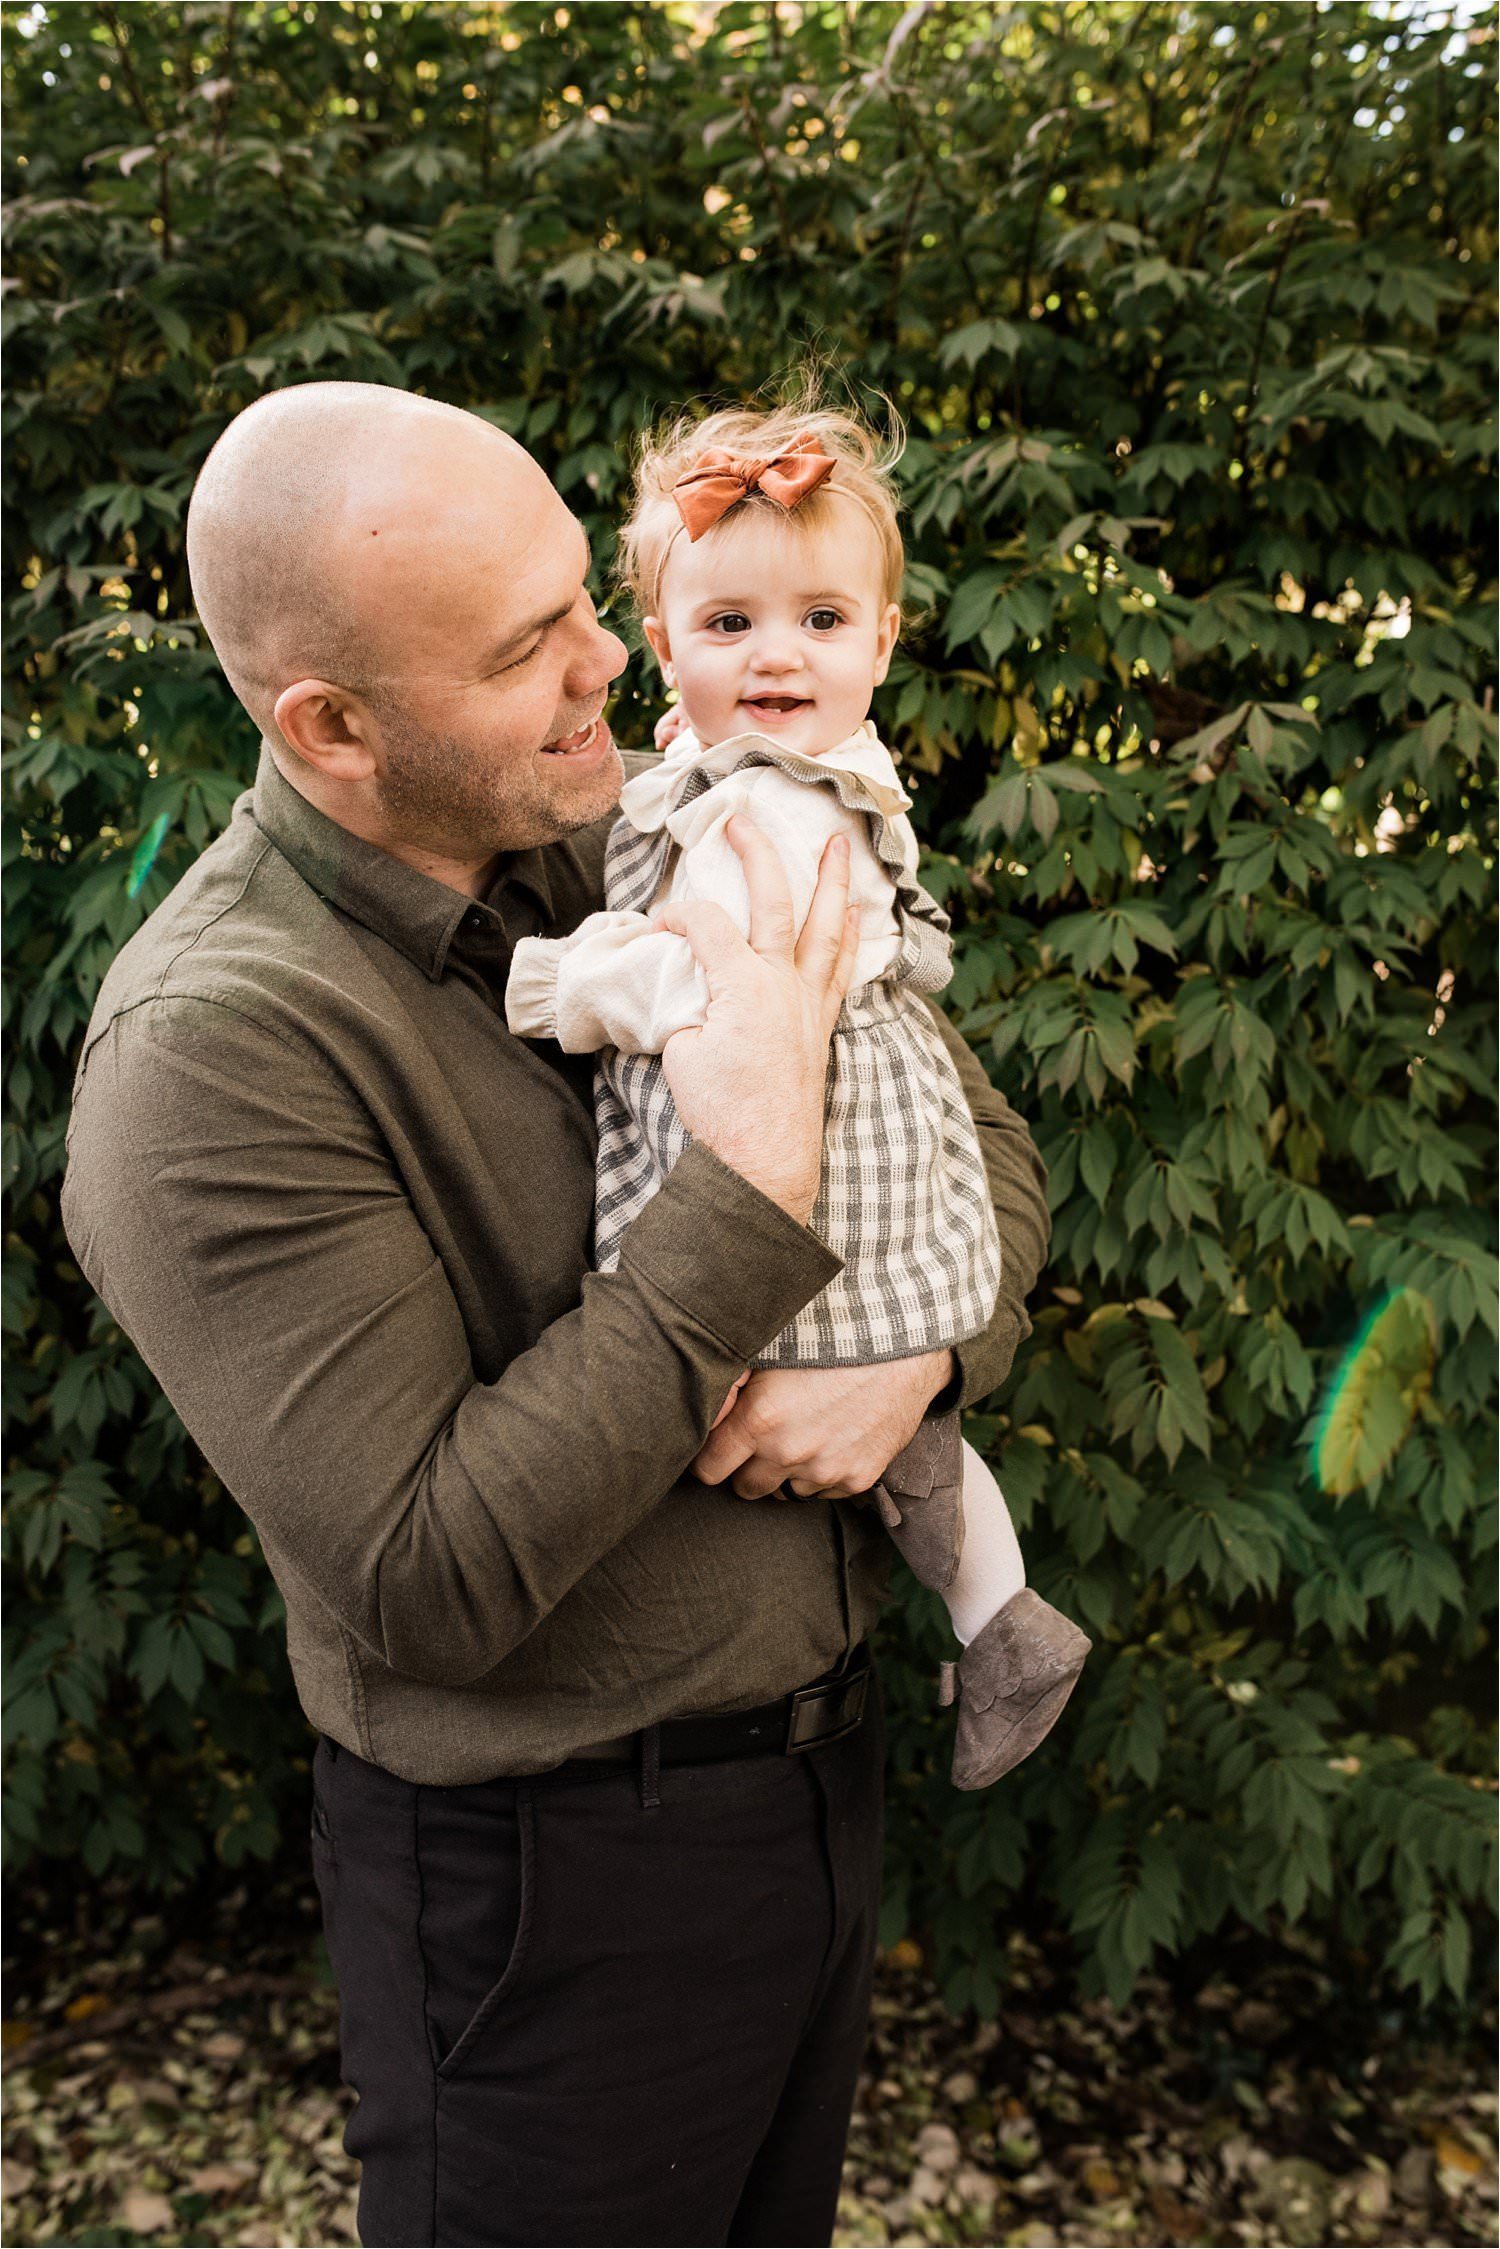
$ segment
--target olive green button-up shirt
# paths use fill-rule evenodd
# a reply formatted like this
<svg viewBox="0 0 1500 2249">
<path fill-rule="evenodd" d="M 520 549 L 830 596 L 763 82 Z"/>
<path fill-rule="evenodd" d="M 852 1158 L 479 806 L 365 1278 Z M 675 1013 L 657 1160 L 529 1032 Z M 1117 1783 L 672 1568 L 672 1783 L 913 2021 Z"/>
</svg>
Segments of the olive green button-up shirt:
<svg viewBox="0 0 1500 2249">
<path fill-rule="evenodd" d="M 477 903 L 351 836 L 293 791 L 267 755 L 227 829 L 122 951 L 102 986 L 78 1072 L 62 1211 L 81 1268 L 152 1369 L 209 1463 L 253 1519 L 283 1596 L 297 1690 L 313 1726 L 402 1778 L 438 1785 L 544 1770 L 580 1747 L 674 1715 L 757 1705 L 817 1676 L 863 1635 L 878 1607 L 886 1542 L 867 1509 L 832 1501 L 748 1502 L 686 1476 L 732 1380 L 839 1268 L 824 1244 L 697 1144 L 630 1230 L 617 1273 L 589 1270 L 595 1151 L 588 1060 L 507 1033 L 502 996 L 512 947 L 525 934 L 563 935 L 600 904 L 606 824 L 510 860 Z M 953 1034 L 996 1195 L 1006 1271 L 992 1328 L 961 1352 L 965 1398 L 991 1390 L 1009 1367 L 1047 1235 L 1041 1170 L 1024 1129 Z"/>
</svg>

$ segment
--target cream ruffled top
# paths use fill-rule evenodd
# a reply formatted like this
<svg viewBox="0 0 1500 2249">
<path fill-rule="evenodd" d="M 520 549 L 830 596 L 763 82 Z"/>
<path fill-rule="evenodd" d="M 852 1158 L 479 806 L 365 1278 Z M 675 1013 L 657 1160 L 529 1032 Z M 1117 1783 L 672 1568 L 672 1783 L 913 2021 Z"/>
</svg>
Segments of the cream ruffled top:
<svg viewBox="0 0 1500 2249">
<path fill-rule="evenodd" d="M 860 940 L 852 989 L 885 977 L 902 946 L 902 907 L 938 916 L 916 882 L 917 844 L 906 814 L 910 805 L 889 752 L 868 720 L 845 741 L 813 758 L 793 751 L 766 734 L 744 733 L 705 749 L 687 729 L 671 744 L 659 766 L 629 781 L 620 799 L 621 820 L 642 839 L 670 835 L 663 874 L 644 906 L 705 901 L 716 903 L 748 934 L 749 900 L 741 863 L 725 832 L 735 813 L 746 812 L 773 845 L 785 871 L 798 930 L 809 911 L 824 847 L 837 832 L 850 840 L 850 900 L 860 908 Z M 563 940 L 525 939 L 516 948 L 506 993 L 508 1027 L 521 1036 L 555 1038 L 570 1053 L 612 1046 L 627 1052 L 657 1054 L 675 1031 L 703 1021 L 708 989 L 685 938 L 649 928 L 647 912 L 616 909 L 593 915 Z"/>
</svg>

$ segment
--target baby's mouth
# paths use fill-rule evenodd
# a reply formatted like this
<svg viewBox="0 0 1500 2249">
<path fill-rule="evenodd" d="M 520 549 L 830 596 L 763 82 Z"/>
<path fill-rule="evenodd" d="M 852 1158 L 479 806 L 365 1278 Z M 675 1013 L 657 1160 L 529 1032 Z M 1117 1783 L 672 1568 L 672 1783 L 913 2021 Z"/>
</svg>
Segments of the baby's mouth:
<svg viewBox="0 0 1500 2249">
<path fill-rule="evenodd" d="M 787 695 L 764 695 L 743 698 L 743 707 L 760 716 L 785 717 L 811 706 L 811 699 Z"/>
</svg>

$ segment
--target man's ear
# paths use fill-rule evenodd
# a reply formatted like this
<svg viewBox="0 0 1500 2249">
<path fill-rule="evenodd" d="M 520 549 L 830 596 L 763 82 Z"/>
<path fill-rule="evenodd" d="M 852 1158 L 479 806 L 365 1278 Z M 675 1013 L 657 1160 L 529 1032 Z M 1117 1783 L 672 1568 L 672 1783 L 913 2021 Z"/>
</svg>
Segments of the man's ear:
<svg viewBox="0 0 1500 2249">
<path fill-rule="evenodd" d="M 284 690 L 274 706 L 273 719 L 282 739 L 306 762 L 331 780 L 355 782 L 370 779 L 376 772 L 378 763 L 371 741 L 371 721 L 361 702 L 347 690 L 321 680 L 303 680 Z"/>
<path fill-rule="evenodd" d="M 656 657 L 666 685 L 670 688 L 675 688 L 677 684 L 670 656 L 670 645 L 664 626 L 658 617 L 648 616 L 643 619 L 643 629 L 645 637 Z"/>
<path fill-rule="evenodd" d="M 887 605 L 877 630 L 875 685 L 881 684 L 885 679 L 899 634 L 901 617 L 899 605 L 892 603 Z"/>
</svg>

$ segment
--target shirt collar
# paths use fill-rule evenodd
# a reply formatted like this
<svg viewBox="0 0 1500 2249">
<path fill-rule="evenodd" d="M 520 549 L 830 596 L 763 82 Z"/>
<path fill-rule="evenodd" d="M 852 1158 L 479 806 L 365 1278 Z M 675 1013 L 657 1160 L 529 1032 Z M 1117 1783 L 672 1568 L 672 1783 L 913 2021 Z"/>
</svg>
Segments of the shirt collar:
<svg viewBox="0 0 1500 2249">
<path fill-rule="evenodd" d="M 318 810 L 284 778 L 264 744 L 253 790 L 253 815 L 259 827 L 320 896 L 402 952 L 434 982 L 442 977 L 451 948 L 464 930 L 505 935 L 498 904 L 509 886 L 525 889 L 535 898 L 546 920 L 552 913 L 552 891 L 544 850 L 537 848 L 507 856 L 483 901 L 473 900 L 354 835 Z"/>
<path fill-rule="evenodd" d="M 888 820 L 909 809 L 911 800 L 903 789 L 892 756 L 868 719 L 845 740 L 814 757 L 794 752 L 774 738 L 750 731 L 733 736 L 706 750 L 686 726 L 669 746 L 661 763 L 629 781 L 621 794 L 620 809 L 639 832 L 650 833 L 669 822 L 695 770 L 715 780 L 722 779 L 748 761 L 773 763 L 799 780 L 828 784 L 836 774 L 858 785 L 876 811 Z"/>
</svg>

